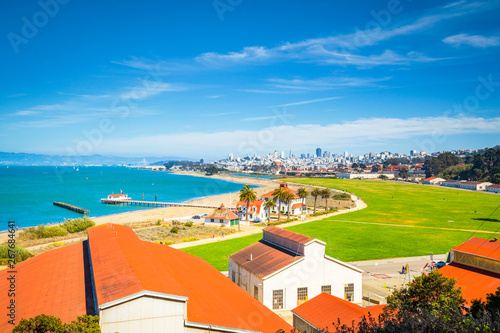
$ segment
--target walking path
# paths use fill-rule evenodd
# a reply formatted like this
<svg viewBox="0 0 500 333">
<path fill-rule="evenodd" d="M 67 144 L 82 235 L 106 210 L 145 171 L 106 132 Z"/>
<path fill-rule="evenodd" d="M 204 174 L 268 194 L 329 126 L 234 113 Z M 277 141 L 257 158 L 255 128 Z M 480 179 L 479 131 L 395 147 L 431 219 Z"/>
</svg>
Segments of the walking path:
<svg viewBox="0 0 500 333">
<path fill-rule="evenodd" d="M 185 243 L 173 244 L 169 246 L 177 249 L 195 246 L 205 244 L 223 241 L 229 239 L 237 238 L 251 235 L 261 233 L 264 227 L 258 226 L 241 226 L 242 230 L 240 232 L 222 237 L 203 239 L 202 240 Z M 356 206 L 355 208 L 342 210 L 332 213 L 309 218 L 303 221 L 296 221 L 280 225 L 280 227 L 287 227 L 307 223 L 314 221 L 321 220 L 333 216 L 347 213 L 360 210 L 365 208 L 368 206 L 361 199 L 353 195 L 351 195 L 352 200 L 355 202 Z"/>
</svg>

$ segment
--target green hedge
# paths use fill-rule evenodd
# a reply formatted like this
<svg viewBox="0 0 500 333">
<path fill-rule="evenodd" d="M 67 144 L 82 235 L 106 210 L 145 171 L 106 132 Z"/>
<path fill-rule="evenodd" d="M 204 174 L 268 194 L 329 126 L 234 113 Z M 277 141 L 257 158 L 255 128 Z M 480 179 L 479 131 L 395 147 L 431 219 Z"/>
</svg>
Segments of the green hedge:
<svg viewBox="0 0 500 333">
<path fill-rule="evenodd" d="M 15 253 L 15 259 L 16 263 L 22 262 L 23 261 L 29 258 L 34 256 L 30 251 L 20 246 L 16 245 L 14 249 Z M 9 249 L 10 249 L 9 245 L 3 245 L 1 246 L 0 247 L 0 264 L 3 265 L 8 265 L 9 263 L 10 256 L 9 255 Z"/>
<path fill-rule="evenodd" d="M 29 240 L 38 239 L 49 238 L 68 235 L 70 233 L 75 233 L 80 232 L 86 230 L 90 227 L 95 226 L 95 222 L 90 219 L 86 217 L 68 220 L 63 223 L 59 225 L 51 226 L 46 226 L 42 225 L 34 227 L 24 228 L 19 234 L 19 240 Z"/>
</svg>

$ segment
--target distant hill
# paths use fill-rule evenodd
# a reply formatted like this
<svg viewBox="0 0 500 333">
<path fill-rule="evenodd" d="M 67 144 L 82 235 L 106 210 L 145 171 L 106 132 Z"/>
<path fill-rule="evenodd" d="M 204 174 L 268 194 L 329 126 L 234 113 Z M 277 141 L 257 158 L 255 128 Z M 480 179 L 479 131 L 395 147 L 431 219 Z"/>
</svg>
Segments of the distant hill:
<svg viewBox="0 0 500 333">
<path fill-rule="evenodd" d="M 49 155 L 40 154 L 18 153 L 0 152 L 0 165 L 40 166 L 83 165 L 138 165 L 145 164 L 152 165 L 161 164 L 165 163 L 160 161 L 183 160 L 196 161 L 194 159 L 183 157 L 130 157 L 108 156 L 101 155 L 79 156 Z"/>
</svg>

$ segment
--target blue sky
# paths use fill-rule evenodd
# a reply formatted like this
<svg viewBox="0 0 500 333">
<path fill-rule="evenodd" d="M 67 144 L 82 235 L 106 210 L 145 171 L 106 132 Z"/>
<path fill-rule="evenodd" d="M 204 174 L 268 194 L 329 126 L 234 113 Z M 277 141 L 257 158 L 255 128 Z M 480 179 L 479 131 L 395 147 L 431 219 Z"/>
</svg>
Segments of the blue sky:
<svg viewBox="0 0 500 333">
<path fill-rule="evenodd" d="M 357 154 L 385 151 L 408 153 L 411 148 L 431 152 L 450 149 L 491 147 L 500 143 L 500 27 L 498 22 L 500 3 L 496 1 L 328 1 L 248 1 L 244 0 L 176 1 L 109 2 L 65 0 L 43 0 L 29 4 L 7 0 L 1 3 L 0 122 L 0 151 L 74 155 L 108 154 L 124 156 L 182 156 L 195 158 L 218 159 L 233 153 L 237 156 L 281 150 L 297 153 L 312 152 L 317 147 L 336 153 L 347 151 Z"/>
</svg>

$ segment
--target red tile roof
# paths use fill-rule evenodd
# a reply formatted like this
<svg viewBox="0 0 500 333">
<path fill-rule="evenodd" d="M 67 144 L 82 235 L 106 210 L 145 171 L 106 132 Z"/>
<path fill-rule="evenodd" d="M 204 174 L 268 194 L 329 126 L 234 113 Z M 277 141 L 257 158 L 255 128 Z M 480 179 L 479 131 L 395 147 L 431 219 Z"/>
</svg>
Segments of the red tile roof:
<svg viewBox="0 0 500 333">
<path fill-rule="evenodd" d="M 111 194 L 108 196 L 113 197 L 118 197 L 127 196 L 127 194 Z"/>
<path fill-rule="evenodd" d="M 256 207 L 256 212 L 259 213 L 260 213 L 262 206 L 262 205 L 264 202 L 264 200 L 260 199 L 252 202 L 250 202 L 250 212 L 253 212 L 253 208 Z M 236 204 L 236 209 L 238 209 L 242 206 L 246 207 L 247 206 L 247 202 L 245 201 L 238 201 L 237 206 Z"/>
<path fill-rule="evenodd" d="M 11 299 L 15 299 L 16 305 L 16 325 L 23 318 L 27 319 L 42 314 L 58 316 L 64 322 L 70 322 L 80 316 L 87 314 L 86 305 L 84 260 L 84 247 L 82 242 L 70 245 L 41 254 L 15 265 L 16 295 L 12 298 L 8 297 L 8 290 L 10 286 L 6 281 L 7 277 L 11 275 L 8 268 L 0 272 L 0 303 L 3 310 L 0 316 L 0 332 L 11 331 L 15 327 L 8 323 L 7 306 Z"/>
<path fill-rule="evenodd" d="M 425 179 L 423 179 L 428 181 L 433 180 L 439 178 L 437 177 L 429 177 Z"/>
<path fill-rule="evenodd" d="M 487 186 L 489 188 L 500 188 L 500 185 L 496 184 L 491 185 Z"/>
<path fill-rule="evenodd" d="M 484 301 L 488 293 L 494 293 L 500 286 L 500 274 L 497 274 L 490 272 L 455 263 L 452 263 L 439 269 L 442 274 L 450 278 L 453 278 L 457 281 L 456 286 L 462 289 L 463 296 L 470 306 L 472 300 L 482 298 Z"/>
<path fill-rule="evenodd" d="M 292 329 L 289 325 L 242 289 L 228 279 L 202 259 L 167 246 L 141 241 L 130 228 L 119 225 L 108 224 L 95 227 L 89 229 L 89 237 L 98 303 L 101 304 L 122 298 L 143 290 L 188 297 L 187 306 L 187 320 L 192 322 L 264 332 L 274 332 L 281 328 L 285 330 Z M 263 320 L 253 320 L 256 316 Z"/>
<path fill-rule="evenodd" d="M 298 192 L 288 187 L 281 187 L 285 190 L 284 191 L 292 192 L 290 193 L 294 194 L 294 198 L 299 198 L 298 193 Z M 272 193 L 275 191 L 271 191 L 271 192 L 266 193 L 260 196 L 262 198 L 271 198 L 273 197 Z"/>
<path fill-rule="evenodd" d="M 305 209 L 306 205 L 301 203 L 296 203 L 291 206 L 292 209 L 299 208 L 303 205 Z"/>
<path fill-rule="evenodd" d="M 223 204 L 221 204 L 221 206 L 210 213 L 206 216 L 205 215 L 205 219 L 209 218 L 218 219 L 230 220 L 239 219 L 239 216 L 233 212 L 228 208 L 225 208 Z"/>
<path fill-rule="evenodd" d="M 263 229 L 264 234 L 265 232 L 270 233 L 279 236 L 279 237 L 288 239 L 301 244 L 305 244 L 313 240 L 314 240 L 314 238 L 297 233 L 284 229 L 275 226 L 271 226 Z M 265 239 L 265 234 L 264 237 Z"/>
<path fill-rule="evenodd" d="M 323 330 L 327 328 L 327 327 L 332 328 L 332 323 L 337 323 L 339 319 L 341 324 L 350 326 L 354 320 L 355 324 L 361 320 L 363 316 L 368 317 L 369 312 L 373 318 L 377 319 L 379 314 L 382 312 L 384 305 L 379 305 L 367 308 L 363 308 L 355 304 L 329 294 L 322 293 L 292 310 L 296 314 L 314 326 L 318 329 Z"/>
<path fill-rule="evenodd" d="M 476 237 L 472 237 L 472 238 L 456 247 L 451 250 L 453 250 L 485 257 L 490 258 L 496 260 L 500 260 L 500 241 L 494 241 L 486 239 Z"/>
<path fill-rule="evenodd" d="M 229 256 L 228 258 L 254 274 L 263 278 L 303 258 L 303 256 L 297 253 L 279 248 L 268 242 L 261 240 Z"/>
</svg>

